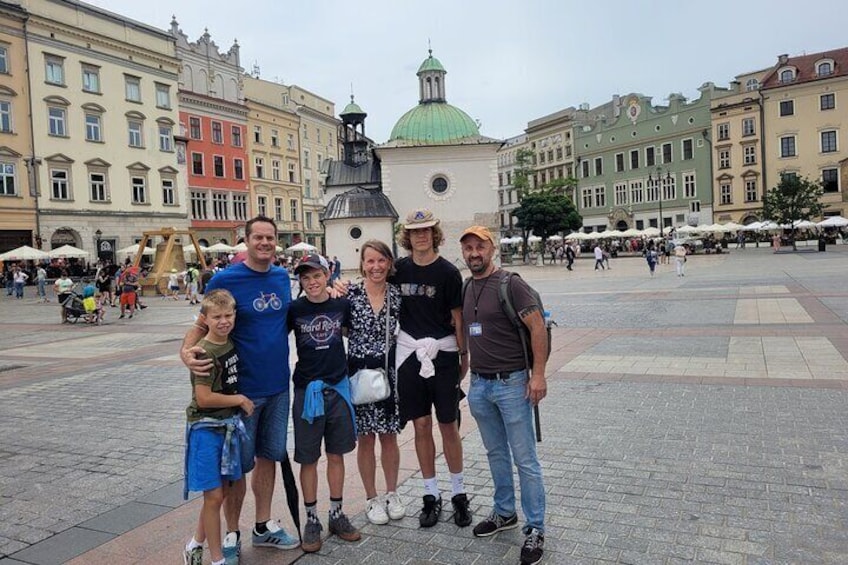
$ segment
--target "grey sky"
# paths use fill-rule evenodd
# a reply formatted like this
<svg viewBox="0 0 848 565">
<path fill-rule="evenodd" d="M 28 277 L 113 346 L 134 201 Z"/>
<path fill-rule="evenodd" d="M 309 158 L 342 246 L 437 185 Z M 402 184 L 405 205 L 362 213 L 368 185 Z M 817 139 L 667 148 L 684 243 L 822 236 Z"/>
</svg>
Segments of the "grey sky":
<svg viewBox="0 0 848 565">
<path fill-rule="evenodd" d="M 379 143 L 386 141 L 396 120 L 418 102 L 416 70 L 427 54 L 428 37 L 435 55 L 447 70 L 447 100 L 482 122 L 481 134 L 501 139 L 522 133 L 528 121 L 582 102 L 597 105 L 608 101 L 612 95 L 638 92 L 664 100 L 671 91 L 694 97 L 700 84 L 709 81 L 725 87 L 736 74 L 773 65 L 780 53 L 795 55 L 845 47 L 845 0 L 819 0 L 808 3 L 784 0 L 717 0 L 696 2 L 678 0 L 579 2 L 568 0 L 322 0 L 301 3 L 288 0 L 176 0 L 86 0 L 96 5 L 165 30 L 173 13 L 190 40 L 196 40 L 206 28 L 224 52 L 236 37 L 241 45 L 242 65 L 249 72 L 255 61 L 261 68 L 261 78 L 299 85 L 335 101 L 338 113 L 348 101 L 352 82 L 357 102 L 369 113 L 365 132 Z"/>
</svg>

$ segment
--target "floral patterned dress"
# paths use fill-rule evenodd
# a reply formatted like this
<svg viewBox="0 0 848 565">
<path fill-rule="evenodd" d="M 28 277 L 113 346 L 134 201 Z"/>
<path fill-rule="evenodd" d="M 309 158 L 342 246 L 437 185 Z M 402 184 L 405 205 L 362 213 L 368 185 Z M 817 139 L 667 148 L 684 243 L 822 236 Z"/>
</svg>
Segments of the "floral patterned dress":
<svg viewBox="0 0 848 565">
<path fill-rule="evenodd" d="M 363 282 L 350 285 L 347 296 L 351 305 L 352 326 L 348 334 L 348 367 L 351 375 L 361 368 L 385 368 L 386 330 L 386 304 L 375 314 L 364 288 Z M 401 297 L 395 285 L 387 284 L 387 291 L 390 298 L 389 334 L 389 378 L 392 394 L 385 400 L 370 404 L 355 406 L 357 431 L 359 435 L 377 434 L 397 434 L 401 430 L 397 401 L 397 379 L 394 366 L 395 344 Z"/>
</svg>

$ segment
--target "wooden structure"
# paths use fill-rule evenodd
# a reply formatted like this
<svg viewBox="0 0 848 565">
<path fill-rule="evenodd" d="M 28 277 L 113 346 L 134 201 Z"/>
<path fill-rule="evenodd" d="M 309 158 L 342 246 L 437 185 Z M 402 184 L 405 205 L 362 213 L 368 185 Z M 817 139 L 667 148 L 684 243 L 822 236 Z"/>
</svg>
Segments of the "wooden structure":
<svg viewBox="0 0 848 565">
<path fill-rule="evenodd" d="M 140 268 L 143 251 L 152 237 L 159 236 L 164 240 L 156 246 L 156 252 L 153 266 L 145 278 L 140 280 L 142 294 L 168 294 L 168 279 L 173 268 L 182 273 L 187 269 L 184 255 L 183 244 L 176 241 L 177 237 L 184 237 L 190 241 L 194 248 L 198 258 L 198 262 L 202 271 L 207 268 L 204 255 L 195 234 L 189 230 L 181 230 L 173 228 L 164 228 L 157 230 L 144 232 L 132 265 Z"/>
</svg>

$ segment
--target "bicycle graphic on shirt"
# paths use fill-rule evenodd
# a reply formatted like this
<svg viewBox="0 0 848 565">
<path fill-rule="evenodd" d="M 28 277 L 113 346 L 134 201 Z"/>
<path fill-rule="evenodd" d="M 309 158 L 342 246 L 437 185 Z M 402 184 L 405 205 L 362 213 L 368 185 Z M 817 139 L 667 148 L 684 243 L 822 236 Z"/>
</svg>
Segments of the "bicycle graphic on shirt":
<svg viewBox="0 0 848 565">
<path fill-rule="evenodd" d="M 261 312 L 270 307 L 273 310 L 280 310 L 282 307 L 282 303 L 281 299 L 277 297 L 276 293 L 271 293 L 267 294 L 260 291 L 260 297 L 255 299 L 253 302 L 253 307 L 257 312 Z"/>
</svg>

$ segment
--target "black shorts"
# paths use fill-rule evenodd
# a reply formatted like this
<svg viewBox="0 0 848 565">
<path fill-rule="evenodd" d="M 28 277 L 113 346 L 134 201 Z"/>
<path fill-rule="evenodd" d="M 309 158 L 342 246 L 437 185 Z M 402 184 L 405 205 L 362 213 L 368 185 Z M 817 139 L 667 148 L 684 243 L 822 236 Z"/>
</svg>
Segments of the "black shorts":
<svg viewBox="0 0 848 565">
<path fill-rule="evenodd" d="M 402 423 L 431 415 L 435 406 L 437 422 L 445 424 L 456 421 L 458 417 L 460 370 L 458 352 L 450 352 L 440 351 L 434 362 L 436 375 L 426 379 L 420 376 L 420 363 L 414 354 L 410 355 L 398 369 L 397 381 L 400 418 Z"/>
<path fill-rule="evenodd" d="M 300 464 L 314 464 L 321 456 L 321 441 L 324 440 L 325 451 L 330 454 L 343 455 L 354 450 L 356 445 L 356 436 L 351 411 L 344 399 L 332 389 L 323 389 L 325 415 L 321 417 L 315 418 L 311 424 L 302 417 L 305 393 L 305 389 L 295 388 L 292 412 L 295 445 L 294 454 L 294 461 Z"/>
</svg>

